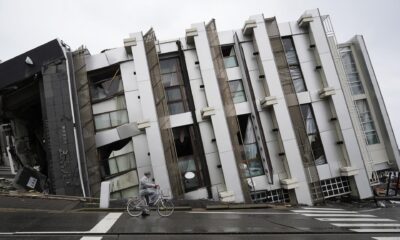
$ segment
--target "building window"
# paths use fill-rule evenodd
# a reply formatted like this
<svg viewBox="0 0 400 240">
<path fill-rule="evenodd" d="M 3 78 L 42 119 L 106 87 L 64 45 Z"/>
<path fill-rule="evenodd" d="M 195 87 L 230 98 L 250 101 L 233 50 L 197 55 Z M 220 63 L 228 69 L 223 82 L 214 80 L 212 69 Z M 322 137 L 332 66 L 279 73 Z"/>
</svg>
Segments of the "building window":
<svg viewBox="0 0 400 240">
<path fill-rule="evenodd" d="M 371 114 L 369 108 L 368 104 L 366 99 L 359 99 L 361 100 L 356 100 L 355 103 L 357 110 L 361 126 L 365 136 L 365 139 L 368 145 L 380 143 L 377 132 L 375 128 L 374 122 Z"/>
<path fill-rule="evenodd" d="M 325 199 L 337 196 L 349 194 L 351 193 L 351 190 L 349 181 L 348 177 L 335 177 L 337 178 L 333 178 L 320 181 L 321 187 L 322 192 Z"/>
<path fill-rule="evenodd" d="M 269 203 L 288 203 L 290 202 L 289 191 L 286 189 L 281 188 L 281 189 L 272 190 L 268 191 L 268 190 L 253 192 L 251 192 L 251 197 L 253 202 L 256 203 L 268 202 Z"/>
<path fill-rule="evenodd" d="M 301 110 L 304 123 L 305 123 L 307 136 L 310 143 L 312 152 L 314 159 L 315 164 L 318 165 L 325 164 L 327 163 L 321 139 L 316 123 L 314 114 L 312 110 L 311 104 L 302 104 L 304 105 L 300 105 Z"/>
<path fill-rule="evenodd" d="M 203 179 L 204 179 L 202 174 L 199 155 L 197 153 L 196 146 L 193 145 L 193 138 L 194 134 L 192 126 L 184 126 L 184 127 L 173 128 L 173 133 L 176 150 L 178 161 L 179 170 L 183 184 L 185 192 L 192 191 L 204 186 Z"/>
<path fill-rule="evenodd" d="M 296 93 L 303 92 L 307 90 L 298 59 L 295 47 L 293 41 L 291 37 L 284 37 L 286 38 L 282 38 L 283 45 L 287 62 L 289 66 L 290 73 Z"/>
<path fill-rule="evenodd" d="M 121 148 L 122 149 L 112 151 L 109 156 L 108 159 L 108 168 L 106 168 L 106 172 L 104 173 L 108 176 L 109 175 L 114 175 L 123 172 L 136 169 L 136 163 L 134 155 L 133 146 L 133 142 L 131 141 Z"/>
<path fill-rule="evenodd" d="M 246 177 L 253 177 L 257 176 L 264 175 L 264 170 L 259 151 L 254 131 L 253 126 L 252 120 L 249 114 L 245 115 L 240 115 L 237 117 L 239 122 L 240 130 L 239 144 L 241 145 L 242 149 L 241 148 L 242 156 L 242 162 L 244 169 Z"/>
<path fill-rule="evenodd" d="M 127 171 L 127 170 L 136 168 L 134 154 L 132 151 L 131 153 L 127 153 L 122 155 L 113 157 L 108 159 L 110 170 L 110 174 L 112 175 L 121 172 Z"/>
<path fill-rule="evenodd" d="M 96 130 L 102 130 L 116 127 L 129 122 L 128 117 L 127 110 L 117 110 L 110 112 L 104 113 L 97 115 L 94 116 L 95 126 Z"/>
<path fill-rule="evenodd" d="M 360 79 L 359 73 L 358 73 L 355 61 L 350 47 L 345 47 L 340 49 L 341 58 L 343 63 L 344 68 L 346 73 L 348 82 L 352 95 L 364 94 L 364 91 L 362 83 Z"/>
<path fill-rule="evenodd" d="M 90 80 L 91 96 L 92 101 L 95 102 L 105 100 L 118 94 L 122 94 L 124 89 L 123 88 L 122 80 L 119 69 L 112 68 L 114 69 L 108 69 L 104 71 L 98 72 L 89 76 Z"/>
<path fill-rule="evenodd" d="M 229 45 L 225 46 L 221 46 L 221 49 L 223 57 L 225 68 L 228 68 L 237 67 L 238 65 L 234 48 L 234 45 Z"/>
<path fill-rule="evenodd" d="M 242 80 L 238 79 L 238 80 L 229 81 L 230 92 L 231 92 L 233 102 L 235 103 L 239 103 L 247 101 L 246 100 L 246 98 L 245 93 L 243 87 Z"/>
<path fill-rule="evenodd" d="M 170 58 L 166 59 L 161 59 L 160 62 L 161 77 L 165 91 L 168 105 L 169 113 L 171 115 L 182 113 L 187 111 L 187 105 L 184 85 L 183 84 L 181 69 L 180 64 L 178 58 Z"/>
</svg>

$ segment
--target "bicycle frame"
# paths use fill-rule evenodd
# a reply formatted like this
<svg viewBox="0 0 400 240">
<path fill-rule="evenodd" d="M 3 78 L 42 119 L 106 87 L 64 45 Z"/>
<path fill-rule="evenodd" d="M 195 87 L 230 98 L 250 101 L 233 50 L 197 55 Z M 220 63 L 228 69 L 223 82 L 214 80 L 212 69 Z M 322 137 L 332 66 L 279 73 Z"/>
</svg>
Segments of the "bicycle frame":
<svg viewBox="0 0 400 240">
<path fill-rule="evenodd" d="M 144 211 L 146 214 L 150 207 L 145 196 L 139 196 L 129 199 L 127 205 L 127 210 L 129 214 L 130 215 L 136 217 L 143 213 Z M 173 213 L 174 209 L 174 205 L 171 201 L 171 200 L 164 197 L 161 190 L 157 189 L 156 195 L 157 194 L 155 201 L 154 200 L 153 206 L 157 206 L 156 208 L 159 215 L 165 217 L 169 216 Z M 133 203 L 133 205 L 130 204 Z"/>
</svg>

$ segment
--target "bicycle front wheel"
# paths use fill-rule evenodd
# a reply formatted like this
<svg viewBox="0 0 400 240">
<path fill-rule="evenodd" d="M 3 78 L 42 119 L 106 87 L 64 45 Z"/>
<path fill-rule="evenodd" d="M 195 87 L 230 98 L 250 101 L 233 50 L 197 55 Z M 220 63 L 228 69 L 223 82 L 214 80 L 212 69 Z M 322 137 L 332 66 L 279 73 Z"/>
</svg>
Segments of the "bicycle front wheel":
<svg viewBox="0 0 400 240">
<path fill-rule="evenodd" d="M 143 209 L 142 206 L 143 205 L 141 200 L 137 198 L 132 198 L 134 199 L 130 199 L 127 204 L 127 211 L 130 216 L 136 217 L 142 214 Z"/>
<path fill-rule="evenodd" d="M 174 209 L 174 205 L 171 200 L 165 199 L 161 199 L 158 204 L 157 209 L 158 214 L 161 216 L 165 217 L 169 216 L 173 213 Z"/>
</svg>

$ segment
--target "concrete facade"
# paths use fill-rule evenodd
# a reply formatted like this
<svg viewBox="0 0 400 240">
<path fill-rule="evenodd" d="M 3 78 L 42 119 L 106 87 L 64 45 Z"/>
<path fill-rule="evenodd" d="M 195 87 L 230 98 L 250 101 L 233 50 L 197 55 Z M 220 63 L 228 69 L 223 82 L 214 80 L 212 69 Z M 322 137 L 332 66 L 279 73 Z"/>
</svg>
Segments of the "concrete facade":
<svg viewBox="0 0 400 240">
<path fill-rule="evenodd" d="M 75 56 L 80 55 L 85 68 L 76 79 L 78 103 L 84 96 L 91 101 L 81 101 L 78 121 L 82 122 L 82 140 L 76 139 L 83 149 L 76 149 L 83 157 L 82 181 L 92 196 L 97 196 L 101 181 L 112 181 L 112 198 L 125 198 L 138 194 L 138 180 L 146 171 L 151 171 L 155 180 L 167 194 L 174 198 L 197 199 L 209 198 L 232 202 L 288 202 L 311 205 L 328 198 L 351 194 L 361 199 L 373 196 L 371 186 L 376 183 L 384 170 L 398 170 L 400 159 L 396 142 L 364 41 L 360 35 L 347 42 L 338 45 L 328 16 L 321 16 L 318 10 L 308 10 L 295 22 L 277 23 L 275 18 L 266 18 L 262 15 L 251 16 L 241 29 L 212 33 L 213 22 L 192 24 L 184 37 L 168 41 L 155 40 L 154 31 L 133 33 L 123 41 L 124 46 L 94 55 L 76 51 Z M 361 94 L 354 94 L 353 73 L 348 71 L 348 53 L 352 52 L 355 67 L 364 90 Z M 359 112 L 365 105 L 363 99 L 367 101 L 369 111 Z M 95 140 L 96 151 L 86 147 Z M 83 73 L 88 83 L 81 86 Z M 90 105 L 89 114 L 84 109 Z"/>
</svg>

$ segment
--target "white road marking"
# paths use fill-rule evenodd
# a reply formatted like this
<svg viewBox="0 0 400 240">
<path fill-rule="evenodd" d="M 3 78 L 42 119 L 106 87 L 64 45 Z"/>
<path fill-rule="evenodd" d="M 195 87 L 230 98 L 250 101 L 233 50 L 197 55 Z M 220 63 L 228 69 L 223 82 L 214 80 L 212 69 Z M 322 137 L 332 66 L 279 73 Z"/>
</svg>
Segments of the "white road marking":
<svg viewBox="0 0 400 240">
<path fill-rule="evenodd" d="M 400 229 L 397 228 L 393 229 L 384 229 L 376 228 L 373 228 L 369 229 L 349 229 L 349 230 L 357 232 L 364 232 L 364 233 L 368 232 L 372 232 L 376 233 L 378 232 L 382 233 L 393 232 L 400 232 Z"/>
<path fill-rule="evenodd" d="M 359 213 L 355 211 L 334 211 L 318 210 L 292 210 L 292 212 L 299 213 L 345 213 L 343 214 L 349 213 L 347 214 L 352 213 Z"/>
<path fill-rule="evenodd" d="M 85 232 L 88 233 L 104 233 L 108 232 L 115 223 L 119 218 L 122 214 L 123 213 L 109 213 L 98 223 L 89 231 Z M 85 236 L 80 239 L 81 240 L 101 240 L 102 238 L 102 236 Z"/>
<path fill-rule="evenodd" d="M 87 233 L 106 233 L 114 224 L 119 218 L 122 214 L 123 213 L 109 213 L 96 225 Z"/>
<path fill-rule="evenodd" d="M 79 240 L 101 240 L 102 238 L 102 236 L 99 237 L 95 236 L 87 236 L 83 237 Z"/>
<path fill-rule="evenodd" d="M 391 219 L 373 218 L 316 218 L 317 220 L 322 221 L 326 221 L 339 222 L 343 221 L 344 222 L 358 222 L 356 221 L 363 222 L 391 222 L 396 221 Z"/>
<path fill-rule="evenodd" d="M 329 213 L 325 214 L 302 214 L 302 215 L 310 217 L 375 217 L 374 215 L 360 214 L 332 214 Z"/>
<path fill-rule="evenodd" d="M 400 240 L 400 237 L 373 237 L 373 239 L 380 240 Z"/>
<path fill-rule="evenodd" d="M 52 234 L 83 234 L 83 235 L 88 233 L 93 234 L 99 233 L 100 234 L 105 233 L 109 230 L 122 214 L 123 213 L 109 213 L 89 231 L 55 231 L 33 232 L 24 232 L 6 233 L 8 235 L 12 234 L 27 235 L 33 235 Z M 85 236 L 80 239 L 83 240 L 98 240 L 102 239 L 102 236 Z M 5 234 L 4 233 L 0 233 L 0 235 Z"/>
<path fill-rule="evenodd" d="M 193 212 L 188 212 L 186 213 L 197 214 L 230 214 L 247 215 L 293 215 L 297 213 L 282 213 L 264 212 L 218 212 L 214 211 L 210 212 L 195 212 L 191 211 Z"/>
<path fill-rule="evenodd" d="M 400 224 L 396 223 L 332 223 L 332 225 L 340 227 L 400 227 Z"/>
<path fill-rule="evenodd" d="M 28 235 L 32 235 L 49 234 L 83 234 L 87 232 L 85 231 L 53 231 L 37 232 L 26 232 L 23 231 L 19 232 L 15 232 L 15 234 Z"/>
<path fill-rule="evenodd" d="M 326 210 L 330 211 L 328 210 L 335 211 L 342 211 L 345 209 L 330 208 L 317 208 L 309 207 L 305 207 L 301 209 L 310 210 Z"/>
</svg>

